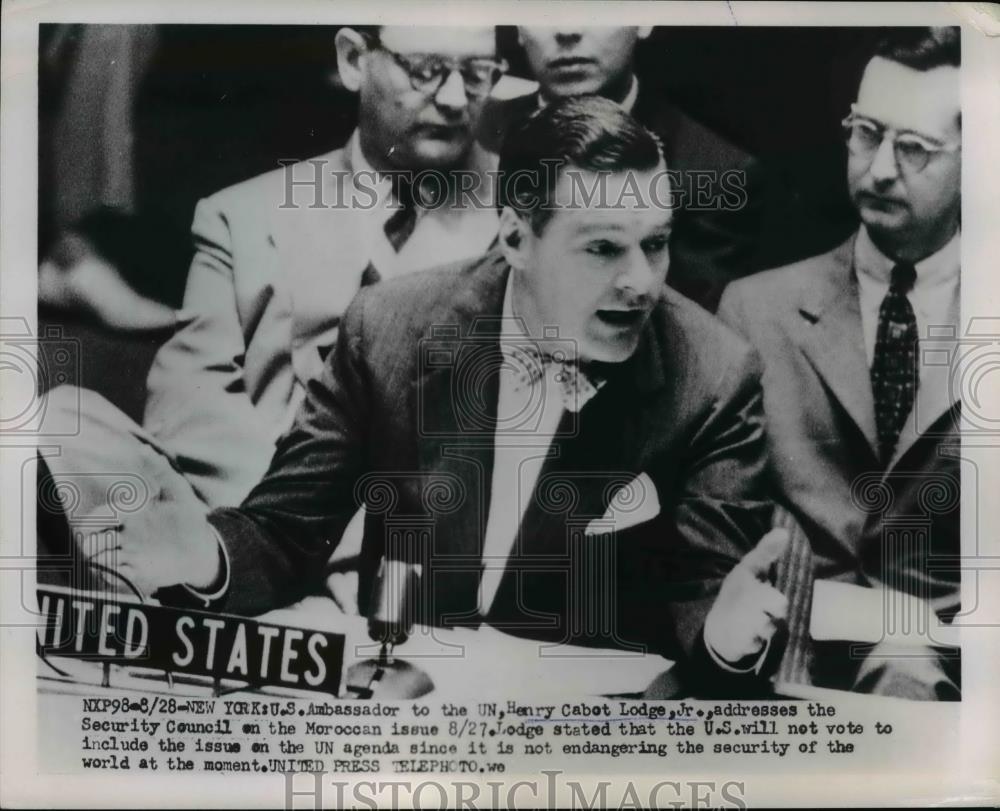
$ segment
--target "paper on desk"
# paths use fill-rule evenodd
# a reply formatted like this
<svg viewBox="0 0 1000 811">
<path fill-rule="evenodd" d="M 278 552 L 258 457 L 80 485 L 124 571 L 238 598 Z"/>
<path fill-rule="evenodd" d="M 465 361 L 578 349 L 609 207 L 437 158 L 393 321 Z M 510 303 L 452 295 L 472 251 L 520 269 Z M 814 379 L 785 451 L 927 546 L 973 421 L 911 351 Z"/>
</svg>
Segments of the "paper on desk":
<svg viewBox="0 0 1000 811">
<path fill-rule="evenodd" d="M 905 646 L 958 646 L 958 628 L 941 624 L 931 605 L 918 597 L 890 589 L 865 587 L 831 580 L 817 580 L 814 584 L 810 629 L 810 636 L 817 641 L 847 641 L 873 643 L 885 641 Z"/>
<path fill-rule="evenodd" d="M 395 655 L 424 670 L 436 684 L 433 695 L 445 699 L 475 699 L 483 696 L 504 697 L 551 696 L 580 697 L 643 692 L 654 678 L 670 668 L 673 662 L 657 655 L 545 643 L 514 637 L 488 625 L 475 629 L 468 628 L 449 630 L 416 627 L 406 642 L 395 649 Z M 367 621 L 361 617 L 345 615 L 328 599 L 312 597 L 291 608 L 268 613 L 263 619 L 292 626 L 344 633 L 347 637 L 345 648 L 345 665 L 378 655 L 378 646 L 367 637 Z"/>
</svg>

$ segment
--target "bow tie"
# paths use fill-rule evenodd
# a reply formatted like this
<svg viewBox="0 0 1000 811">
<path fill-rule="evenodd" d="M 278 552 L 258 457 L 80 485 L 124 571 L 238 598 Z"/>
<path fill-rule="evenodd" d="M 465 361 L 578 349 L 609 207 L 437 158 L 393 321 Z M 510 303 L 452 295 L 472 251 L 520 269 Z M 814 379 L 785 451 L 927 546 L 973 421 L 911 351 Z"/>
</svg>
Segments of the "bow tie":
<svg viewBox="0 0 1000 811">
<path fill-rule="evenodd" d="M 606 382 L 605 378 L 597 373 L 592 364 L 580 364 L 577 360 L 568 360 L 560 353 L 547 353 L 540 350 L 537 345 L 525 340 L 512 343 L 501 342 L 501 348 L 506 367 L 512 371 L 514 378 L 514 391 L 519 392 L 537 385 L 543 379 L 555 382 L 565 410 L 578 413 Z"/>
</svg>

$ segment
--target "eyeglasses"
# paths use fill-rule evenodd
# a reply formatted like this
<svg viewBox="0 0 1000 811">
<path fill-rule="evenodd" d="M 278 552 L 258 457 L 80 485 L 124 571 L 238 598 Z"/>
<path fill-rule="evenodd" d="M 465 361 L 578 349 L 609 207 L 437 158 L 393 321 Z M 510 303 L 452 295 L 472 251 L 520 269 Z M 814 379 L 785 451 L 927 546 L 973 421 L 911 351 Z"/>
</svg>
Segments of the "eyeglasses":
<svg viewBox="0 0 1000 811">
<path fill-rule="evenodd" d="M 925 169 L 932 157 L 940 153 L 951 153 L 960 150 L 961 142 L 943 143 L 914 132 L 886 127 L 880 123 L 856 113 L 854 105 L 851 105 L 851 112 L 841 123 L 846 135 L 848 148 L 853 154 L 873 159 L 885 138 L 889 138 L 892 144 L 894 157 L 898 166 L 911 173 L 918 173 Z"/>
<path fill-rule="evenodd" d="M 467 96 L 471 98 L 482 98 L 488 95 L 509 67 L 505 60 L 497 61 L 484 57 L 472 57 L 460 60 L 453 59 L 434 54 L 405 56 L 388 48 L 377 39 L 369 35 L 364 35 L 368 46 L 386 53 L 408 75 L 412 89 L 431 96 L 435 95 L 440 89 L 453 71 L 458 71 L 462 78 Z"/>
</svg>

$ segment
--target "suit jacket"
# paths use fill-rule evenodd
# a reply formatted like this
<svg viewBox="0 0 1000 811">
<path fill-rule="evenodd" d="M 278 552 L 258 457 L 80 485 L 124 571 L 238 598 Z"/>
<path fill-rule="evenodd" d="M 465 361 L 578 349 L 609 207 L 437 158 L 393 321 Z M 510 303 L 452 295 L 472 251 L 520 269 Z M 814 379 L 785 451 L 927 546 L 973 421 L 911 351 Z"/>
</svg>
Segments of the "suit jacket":
<svg viewBox="0 0 1000 811">
<path fill-rule="evenodd" d="M 239 509 L 221 509 L 209 515 L 228 552 L 231 582 L 222 609 L 250 614 L 295 600 L 315 577 L 360 501 L 367 503 L 359 593 L 370 594 L 375 568 L 383 554 L 423 565 L 416 610 L 418 621 L 438 626 L 478 625 L 477 598 L 483 539 L 489 510 L 500 355 L 498 322 L 509 268 L 496 252 L 476 262 L 403 278 L 362 290 L 344 317 L 340 338 L 322 375 L 313 381 L 292 430 L 281 439 L 270 470 Z M 686 299 L 666 289 L 631 360 L 612 368 L 609 380 L 576 417 L 566 413 L 539 479 L 488 620 L 519 636 L 621 648 L 642 645 L 670 656 L 698 658 L 704 619 L 723 577 L 764 532 L 770 519 L 758 372 L 754 354 L 733 332 Z M 654 483 L 663 509 L 656 518 L 616 534 L 584 535 L 586 523 L 603 515 L 616 491 L 644 471 Z"/>
<path fill-rule="evenodd" d="M 320 372 L 324 355 L 335 340 L 340 318 L 357 291 L 370 258 L 370 248 L 359 238 L 372 211 L 350 205 L 354 176 L 349 147 L 289 167 L 298 184 L 289 195 L 286 169 L 279 169 L 225 189 L 198 203 L 192 228 L 196 249 L 176 334 L 160 350 L 150 371 L 144 425 L 160 442 L 209 506 L 237 505 L 266 471 L 277 438 L 289 428 L 308 381 Z M 434 264 L 482 255 L 496 234 L 496 212 L 470 206 L 463 210 L 443 208 L 435 212 L 451 235 Z M 484 170 L 493 166 L 494 157 L 476 149 L 471 166 Z M 301 182 L 320 176 L 318 190 Z M 362 203 L 373 198 L 363 191 L 355 198 Z"/>
<path fill-rule="evenodd" d="M 724 287 L 730 280 L 742 277 L 752 270 L 763 213 L 764 180 L 761 167 L 747 152 L 723 136 L 692 118 L 642 81 L 631 115 L 658 136 L 662 144 L 668 169 L 678 173 L 686 196 L 676 211 L 670 249 L 671 263 L 667 282 L 676 290 L 714 312 Z M 480 140 L 486 148 L 498 152 L 509 129 L 539 109 L 538 92 L 508 99 L 491 99 L 485 107 L 480 120 Z M 707 210 L 707 204 L 695 202 L 698 172 L 713 172 L 716 179 L 705 188 L 711 199 L 725 198 L 735 210 Z"/>
<path fill-rule="evenodd" d="M 950 618 L 959 608 L 959 403 L 952 396 L 947 367 L 921 364 L 917 401 L 902 431 L 895 455 L 885 470 L 879 463 L 873 395 L 864 344 L 857 283 L 853 265 L 855 235 L 830 252 L 732 284 L 723 295 L 719 315 L 746 336 L 764 359 L 764 400 L 772 462 L 783 499 L 811 540 L 816 576 L 866 585 L 883 584 L 928 600 L 942 618 Z"/>
</svg>

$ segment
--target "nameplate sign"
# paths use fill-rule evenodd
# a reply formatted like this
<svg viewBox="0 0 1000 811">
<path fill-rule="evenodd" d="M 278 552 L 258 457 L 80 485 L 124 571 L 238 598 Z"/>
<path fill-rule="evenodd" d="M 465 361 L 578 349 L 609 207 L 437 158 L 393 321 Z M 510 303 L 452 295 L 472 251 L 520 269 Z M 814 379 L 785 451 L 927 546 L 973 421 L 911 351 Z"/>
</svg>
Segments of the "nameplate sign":
<svg viewBox="0 0 1000 811">
<path fill-rule="evenodd" d="M 140 603 L 123 596 L 67 589 L 49 585 L 36 589 L 42 624 L 38 632 L 38 648 L 43 655 L 91 660 L 244 682 L 251 686 L 277 686 L 339 695 L 342 680 L 345 635 L 255 621 L 242 617 Z"/>
</svg>

